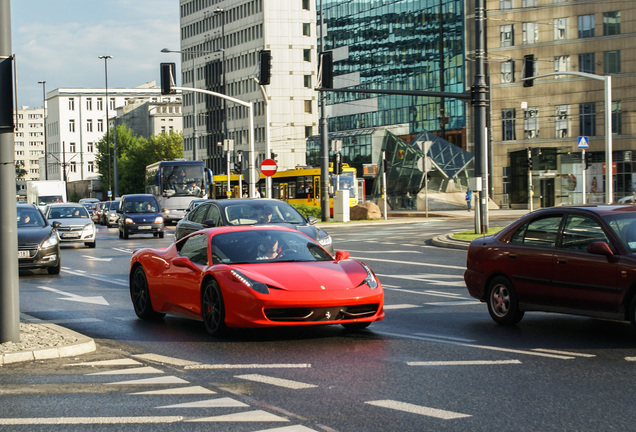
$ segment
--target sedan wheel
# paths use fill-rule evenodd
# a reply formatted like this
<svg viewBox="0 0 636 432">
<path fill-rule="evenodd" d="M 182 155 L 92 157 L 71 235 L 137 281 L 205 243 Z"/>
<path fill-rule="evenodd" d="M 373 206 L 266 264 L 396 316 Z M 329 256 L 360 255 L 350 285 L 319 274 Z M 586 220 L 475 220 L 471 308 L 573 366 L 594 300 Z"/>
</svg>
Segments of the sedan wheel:
<svg viewBox="0 0 636 432">
<path fill-rule="evenodd" d="M 519 310 L 519 305 L 517 297 L 511 282 L 506 277 L 497 277 L 491 282 L 488 293 L 488 310 L 492 319 L 496 322 L 503 325 L 513 325 L 517 323 L 522 319 L 524 312 Z"/>
<path fill-rule="evenodd" d="M 222 334 L 226 327 L 224 322 L 225 316 L 224 304 L 222 294 L 218 284 L 216 281 L 211 279 L 205 282 L 202 291 L 202 317 L 207 332 L 211 335 L 216 336 Z"/>
<path fill-rule="evenodd" d="M 152 308 L 146 276 L 142 266 L 137 266 L 133 272 L 130 282 L 130 293 L 135 312 L 139 318 L 146 319 L 161 319 L 166 314 L 155 312 Z"/>
</svg>

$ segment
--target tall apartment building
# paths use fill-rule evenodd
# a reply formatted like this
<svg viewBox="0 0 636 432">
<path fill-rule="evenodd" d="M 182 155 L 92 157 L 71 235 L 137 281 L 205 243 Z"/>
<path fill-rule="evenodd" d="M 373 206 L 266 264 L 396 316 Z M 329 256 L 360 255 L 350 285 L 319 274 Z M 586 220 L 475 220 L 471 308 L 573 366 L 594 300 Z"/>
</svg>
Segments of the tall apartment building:
<svg viewBox="0 0 636 432">
<path fill-rule="evenodd" d="M 16 188 L 16 192 L 20 195 L 26 195 L 26 181 L 44 179 L 44 166 L 40 166 L 40 161 L 44 153 L 44 108 L 37 108 L 23 107 L 15 111 L 17 121 L 14 134 L 15 154 L 15 162 L 21 166 L 26 172 L 25 176 L 17 181 Z"/>
<path fill-rule="evenodd" d="M 584 197 L 587 203 L 605 202 L 606 152 L 605 113 L 611 108 L 613 176 L 614 200 L 631 195 L 636 188 L 635 161 L 636 113 L 636 2 L 603 0 L 487 0 L 487 53 L 491 82 L 491 128 L 494 201 L 520 208 L 528 208 L 530 192 L 527 159 L 529 151 L 532 159 L 533 208 L 583 202 Z M 593 78 L 563 74 L 534 79 L 531 83 L 521 78 L 562 72 L 582 72 L 597 75 Z M 609 108 L 605 103 L 604 76 L 611 76 L 612 97 Z M 586 150 L 587 169 L 578 144 L 580 137 L 589 137 L 589 146 Z"/>
<path fill-rule="evenodd" d="M 271 155 L 266 154 L 267 129 L 272 151 L 277 154 L 279 170 L 305 164 L 306 139 L 318 131 L 317 93 L 314 89 L 317 75 L 316 19 L 315 0 L 180 0 L 182 85 L 221 93 L 254 105 L 256 163 Z M 247 108 L 220 98 L 197 93 L 184 92 L 184 157 L 205 161 L 215 174 L 226 172 L 226 159 L 222 143 L 230 139 L 234 147 L 232 159 L 236 157 L 236 151 L 249 152 L 249 117 Z M 271 51 L 271 82 L 265 86 L 268 110 L 256 79 L 259 75 L 259 53 L 262 49 Z"/>
<path fill-rule="evenodd" d="M 161 89 L 156 87 L 154 82 L 135 88 L 128 89 L 108 88 L 108 101 L 106 101 L 106 88 L 59 88 L 47 93 L 47 116 L 46 123 L 48 180 L 63 180 L 65 168 L 67 181 L 88 180 L 98 178 L 96 162 L 97 144 L 106 134 L 108 124 L 107 113 L 112 129 L 113 119 L 118 115 L 118 109 L 129 104 L 137 104 L 141 102 L 178 104 L 182 95 L 161 96 Z M 177 108 L 173 116 L 179 116 Z"/>
</svg>

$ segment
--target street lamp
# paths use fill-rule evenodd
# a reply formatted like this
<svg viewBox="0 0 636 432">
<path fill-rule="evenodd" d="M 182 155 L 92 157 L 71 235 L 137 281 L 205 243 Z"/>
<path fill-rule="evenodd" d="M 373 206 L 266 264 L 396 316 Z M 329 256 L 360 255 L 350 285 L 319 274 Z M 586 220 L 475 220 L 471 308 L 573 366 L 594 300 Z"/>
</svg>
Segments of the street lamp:
<svg viewBox="0 0 636 432">
<path fill-rule="evenodd" d="M 222 81 L 222 93 L 226 95 L 226 86 L 225 51 L 226 47 L 225 42 L 225 10 L 221 8 L 214 9 L 214 15 L 221 14 L 221 39 L 222 61 L 221 65 Z M 227 126 L 226 105 L 226 101 L 227 100 L 223 99 L 223 114 L 224 128 L 222 137 L 222 141 L 225 145 L 225 139 L 227 139 Z M 229 183 L 228 186 L 229 189 Z"/>
<path fill-rule="evenodd" d="M 45 180 L 48 180 L 48 164 L 47 141 L 46 118 L 46 92 L 45 87 L 46 81 L 38 81 L 38 84 L 42 84 L 43 90 L 43 104 L 44 138 L 44 147 L 45 167 Z"/>
<path fill-rule="evenodd" d="M 108 55 L 103 55 L 98 57 L 99 59 L 103 59 L 105 67 L 105 92 L 106 114 L 106 123 L 107 135 L 108 157 L 108 190 L 109 198 L 112 198 L 111 184 L 110 165 L 111 154 L 110 153 L 109 130 L 109 116 L 108 107 L 109 103 L 108 98 L 108 80 L 107 63 L 108 59 L 112 59 L 112 56 Z"/>
</svg>

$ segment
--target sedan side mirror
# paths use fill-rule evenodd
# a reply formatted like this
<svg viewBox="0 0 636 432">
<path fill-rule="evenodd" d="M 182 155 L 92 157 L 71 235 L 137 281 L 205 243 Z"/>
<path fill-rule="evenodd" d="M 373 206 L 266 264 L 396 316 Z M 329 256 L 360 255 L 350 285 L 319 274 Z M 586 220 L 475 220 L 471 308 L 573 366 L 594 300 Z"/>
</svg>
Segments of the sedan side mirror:
<svg viewBox="0 0 636 432">
<path fill-rule="evenodd" d="M 216 224 L 214 220 L 210 219 L 202 221 L 202 225 L 206 228 L 209 228 L 216 227 Z"/>
<path fill-rule="evenodd" d="M 56 229 L 60 227 L 62 225 L 61 222 L 57 221 L 53 221 L 51 224 L 54 229 Z"/>
<path fill-rule="evenodd" d="M 587 250 L 588 253 L 596 254 L 605 256 L 609 258 L 613 258 L 614 254 L 609 247 L 608 243 L 602 241 L 593 242 L 587 245 Z"/>
<path fill-rule="evenodd" d="M 314 216 L 310 216 L 312 215 L 308 216 L 307 215 L 307 219 L 309 223 L 309 224 L 313 225 L 317 223 L 318 221 L 318 219 Z"/>
</svg>

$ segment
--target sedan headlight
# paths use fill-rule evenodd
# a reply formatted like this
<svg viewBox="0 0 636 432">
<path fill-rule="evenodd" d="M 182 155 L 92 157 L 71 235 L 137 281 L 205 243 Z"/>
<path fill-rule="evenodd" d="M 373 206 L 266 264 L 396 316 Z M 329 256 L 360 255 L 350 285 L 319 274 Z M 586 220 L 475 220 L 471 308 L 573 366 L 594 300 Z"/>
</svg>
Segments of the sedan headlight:
<svg viewBox="0 0 636 432">
<path fill-rule="evenodd" d="M 332 244 L 332 239 L 330 235 L 327 235 L 327 236 L 320 239 L 318 241 L 323 247 L 328 246 Z"/>
<path fill-rule="evenodd" d="M 163 223 L 164 222 L 163 217 L 159 216 L 155 219 L 154 223 L 159 224 Z"/>
<path fill-rule="evenodd" d="M 262 283 L 263 282 L 258 282 L 246 276 L 240 272 L 236 270 L 231 270 L 230 272 L 234 277 L 247 286 L 257 292 L 264 294 L 268 294 L 270 293 L 269 289 L 266 284 Z"/>
<path fill-rule="evenodd" d="M 376 289 L 378 286 L 378 282 L 375 276 L 371 270 L 368 266 L 362 263 L 361 264 L 366 271 L 367 272 L 367 276 L 361 284 L 366 284 L 372 289 Z"/>
<path fill-rule="evenodd" d="M 54 246 L 59 243 L 58 242 L 58 237 L 56 232 L 52 232 L 47 239 L 42 242 L 41 247 L 43 249 L 45 249 Z"/>
<path fill-rule="evenodd" d="M 86 224 L 83 229 L 84 233 L 87 234 L 93 234 L 94 232 L 94 225 L 92 224 Z"/>
<path fill-rule="evenodd" d="M 127 217 L 126 217 L 124 222 L 126 223 L 124 224 L 134 224 L 134 222 L 131 218 Z"/>
</svg>

